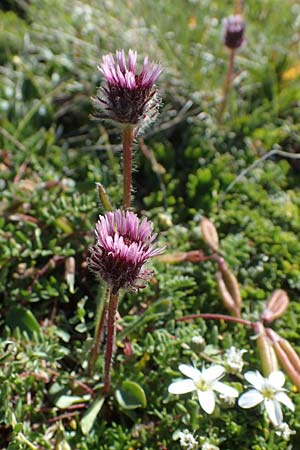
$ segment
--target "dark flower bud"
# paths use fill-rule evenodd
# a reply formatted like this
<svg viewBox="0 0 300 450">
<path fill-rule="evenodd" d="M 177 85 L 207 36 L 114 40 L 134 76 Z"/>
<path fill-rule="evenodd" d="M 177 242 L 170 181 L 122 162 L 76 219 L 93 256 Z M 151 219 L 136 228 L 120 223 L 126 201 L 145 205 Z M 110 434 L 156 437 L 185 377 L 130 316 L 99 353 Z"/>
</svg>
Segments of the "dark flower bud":
<svg viewBox="0 0 300 450">
<path fill-rule="evenodd" d="M 246 26 L 246 22 L 241 15 L 231 15 L 223 20 L 224 34 L 224 42 L 225 46 L 232 50 L 240 48 L 245 42 L 244 34 Z"/>
</svg>

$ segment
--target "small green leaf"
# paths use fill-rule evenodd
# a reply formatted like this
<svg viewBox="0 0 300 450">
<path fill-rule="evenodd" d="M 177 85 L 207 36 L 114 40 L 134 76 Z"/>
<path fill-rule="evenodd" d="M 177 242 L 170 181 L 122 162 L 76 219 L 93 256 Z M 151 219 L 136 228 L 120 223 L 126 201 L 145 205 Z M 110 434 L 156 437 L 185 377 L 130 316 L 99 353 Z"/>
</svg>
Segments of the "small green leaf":
<svg viewBox="0 0 300 450">
<path fill-rule="evenodd" d="M 101 396 L 97 397 L 88 409 L 83 416 L 82 421 L 81 419 L 80 423 L 83 435 L 88 435 L 93 426 L 95 420 L 103 405 L 105 398 L 105 397 L 101 395 Z"/>
<path fill-rule="evenodd" d="M 63 395 L 59 397 L 55 404 L 56 404 L 57 407 L 61 409 L 65 409 L 72 405 L 83 401 L 85 399 L 79 396 L 73 396 Z"/>
<path fill-rule="evenodd" d="M 8 312 L 6 316 L 6 322 L 9 327 L 14 330 L 18 327 L 22 331 L 26 331 L 31 335 L 35 332 L 40 334 L 40 327 L 38 321 L 30 310 L 19 306 L 13 306 Z"/>
<path fill-rule="evenodd" d="M 122 408 L 130 410 L 135 409 L 141 407 L 146 407 L 147 401 L 145 393 L 142 387 L 138 384 L 134 382 L 130 381 L 124 381 L 121 386 L 121 388 L 116 390 L 116 398 L 118 402 Z"/>
</svg>

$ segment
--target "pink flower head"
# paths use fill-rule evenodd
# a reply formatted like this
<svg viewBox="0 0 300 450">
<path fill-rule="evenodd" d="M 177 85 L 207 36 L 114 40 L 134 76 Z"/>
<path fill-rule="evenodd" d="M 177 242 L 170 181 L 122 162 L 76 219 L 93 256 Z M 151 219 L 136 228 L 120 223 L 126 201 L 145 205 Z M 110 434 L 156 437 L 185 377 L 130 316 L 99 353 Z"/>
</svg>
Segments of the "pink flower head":
<svg viewBox="0 0 300 450">
<path fill-rule="evenodd" d="M 138 125 L 146 119 L 152 119 L 156 116 L 159 102 L 157 98 L 156 91 L 153 86 L 161 73 L 162 69 L 160 65 L 152 62 L 150 64 L 147 57 L 145 57 L 141 72 L 137 73 L 136 65 L 137 57 L 137 51 L 129 50 L 127 64 L 124 50 L 116 51 L 116 62 L 113 55 L 109 54 L 103 56 L 99 69 L 107 83 L 100 87 L 94 101 L 97 111 L 94 116 L 104 119 L 109 119 L 124 124 Z"/>
<path fill-rule="evenodd" d="M 128 288 L 135 291 L 146 286 L 140 283 L 142 281 L 147 282 L 153 272 L 142 267 L 150 257 L 161 254 L 164 250 L 163 248 L 156 248 L 153 243 L 157 235 L 153 233 L 152 223 L 145 218 L 141 222 L 135 213 L 127 211 L 116 210 L 99 216 L 95 231 L 97 242 L 90 249 L 91 255 L 88 260 L 89 267 L 94 273 L 107 282 L 115 293 L 122 288 Z"/>
<path fill-rule="evenodd" d="M 237 49 L 241 47 L 245 43 L 245 39 L 244 35 L 246 26 L 246 22 L 241 15 L 232 15 L 223 20 L 224 34 L 224 43 L 228 48 L 233 49 Z"/>
</svg>

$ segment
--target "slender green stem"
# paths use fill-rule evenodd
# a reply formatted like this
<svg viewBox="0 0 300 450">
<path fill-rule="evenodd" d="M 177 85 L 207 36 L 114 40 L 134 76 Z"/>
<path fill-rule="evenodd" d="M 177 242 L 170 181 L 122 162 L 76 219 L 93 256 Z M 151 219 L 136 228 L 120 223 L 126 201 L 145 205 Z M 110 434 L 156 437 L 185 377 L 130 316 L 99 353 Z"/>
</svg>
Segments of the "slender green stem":
<svg viewBox="0 0 300 450">
<path fill-rule="evenodd" d="M 36 446 L 26 438 L 22 432 L 19 432 L 17 438 L 19 441 L 27 445 L 30 449 L 34 450 L 38 450 L 38 447 Z"/>
<path fill-rule="evenodd" d="M 110 296 L 108 307 L 107 333 L 107 338 L 105 360 L 104 383 L 104 387 L 103 389 L 105 394 L 109 393 L 111 376 L 110 371 L 112 363 L 112 359 L 114 350 L 115 334 L 115 320 L 118 304 L 119 291 L 115 292 L 111 291 Z"/>
<path fill-rule="evenodd" d="M 103 295 L 102 288 L 99 287 L 97 295 L 97 302 L 95 324 L 95 328 L 94 341 L 91 350 L 90 358 L 89 363 L 89 375 L 92 376 L 94 371 L 95 362 L 98 354 L 102 338 L 106 320 L 107 312 L 107 302 L 109 291 L 108 287 Z"/>
<path fill-rule="evenodd" d="M 130 208 L 131 202 L 132 178 L 132 150 L 134 135 L 134 128 L 130 125 L 124 127 L 122 135 L 123 153 L 123 207 L 125 210 Z"/>
</svg>

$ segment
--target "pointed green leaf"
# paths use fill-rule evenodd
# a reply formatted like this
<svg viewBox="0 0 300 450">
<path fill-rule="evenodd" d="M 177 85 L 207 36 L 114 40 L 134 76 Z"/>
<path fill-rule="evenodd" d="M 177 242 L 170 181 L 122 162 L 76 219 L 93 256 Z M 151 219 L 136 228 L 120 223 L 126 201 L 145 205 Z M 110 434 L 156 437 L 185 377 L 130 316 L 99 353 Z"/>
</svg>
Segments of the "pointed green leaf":
<svg viewBox="0 0 300 450">
<path fill-rule="evenodd" d="M 89 434 L 90 431 L 93 426 L 95 420 L 103 405 L 105 398 L 105 397 L 101 395 L 101 396 L 97 397 L 88 409 L 83 416 L 82 420 L 80 422 L 82 433 L 85 435 Z"/>
</svg>

